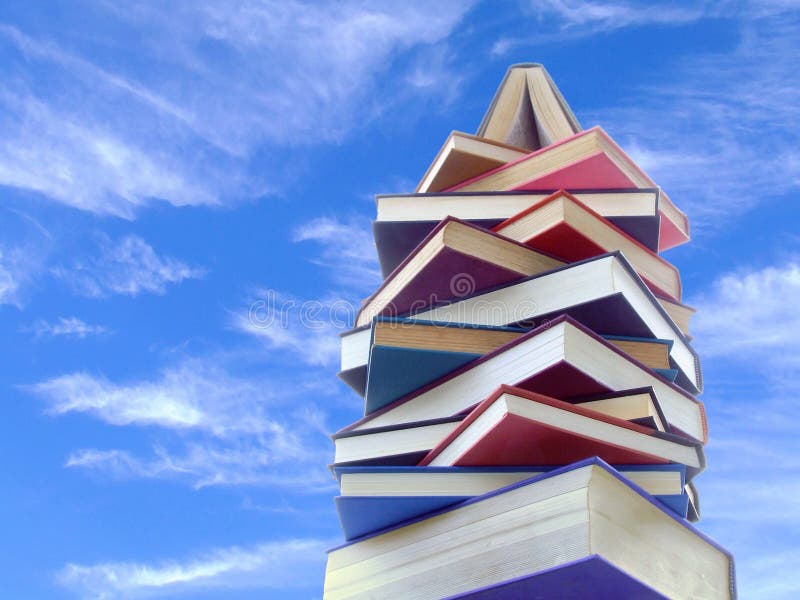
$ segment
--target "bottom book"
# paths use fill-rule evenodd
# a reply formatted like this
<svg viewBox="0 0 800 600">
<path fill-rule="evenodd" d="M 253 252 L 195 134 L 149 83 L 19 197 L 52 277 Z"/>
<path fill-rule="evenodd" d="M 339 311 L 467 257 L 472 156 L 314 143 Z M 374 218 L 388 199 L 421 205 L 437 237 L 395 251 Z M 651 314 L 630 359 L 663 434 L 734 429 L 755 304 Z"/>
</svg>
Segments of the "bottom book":
<svg viewBox="0 0 800 600">
<path fill-rule="evenodd" d="M 658 504 L 601 460 L 594 458 L 530 478 L 393 528 L 329 551 L 325 582 L 325 598 L 440 598 L 452 596 L 497 597 L 556 597 L 547 591 L 569 586 L 576 569 L 605 582 L 577 594 L 583 598 L 607 598 L 604 591 L 615 578 L 615 589 L 646 590 L 645 598 L 735 598 L 734 564 L 730 554 L 679 518 L 660 508 Z"/>
</svg>

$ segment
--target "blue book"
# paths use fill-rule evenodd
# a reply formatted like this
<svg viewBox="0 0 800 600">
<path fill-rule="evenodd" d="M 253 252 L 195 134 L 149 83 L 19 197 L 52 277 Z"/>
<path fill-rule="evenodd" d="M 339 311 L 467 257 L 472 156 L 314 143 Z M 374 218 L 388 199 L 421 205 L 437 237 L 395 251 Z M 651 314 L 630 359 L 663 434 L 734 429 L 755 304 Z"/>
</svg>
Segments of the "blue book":
<svg viewBox="0 0 800 600">
<path fill-rule="evenodd" d="M 351 540 L 429 513 L 510 484 L 555 470 L 555 467 L 425 467 L 357 466 L 353 467 L 334 467 L 334 473 L 342 489 L 342 494 L 334 499 L 345 538 Z M 684 490 L 686 469 L 682 464 L 661 465 L 623 465 L 613 467 L 630 480 L 639 482 L 644 489 L 672 491 L 676 494 L 657 494 L 653 496 L 661 505 L 683 518 L 687 517 L 689 499 Z M 656 482 L 658 472 L 667 475 Z"/>
<path fill-rule="evenodd" d="M 734 562 L 731 554 L 670 511 L 603 461 L 593 457 L 440 509 L 345 543 L 328 552 L 324 596 L 332 598 L 369 594 L 373 597 L 400 597 L 412 588 L 418 598 L 464 597 L 485 598 L 678 598 L 701 597 L 728 599 L 736 598 Z"/>
<path fill-rule="evenodd" d="M 457 369 L 481 356 L 481 354 L 382 346 L 372 346 L 367 371 L 364 412 L 365 416 L 370 414 L 411 392 Z"/>
<path fill-rule="evenodd" d="M 375 317 L 371 329 L 370 348 L 366 374 L 365 397 L 365 416 L 465 365 L 500 345 L 521 335 L 526 330 L 519 328 L 456 324 L 406 318 Z"/>
</svg>

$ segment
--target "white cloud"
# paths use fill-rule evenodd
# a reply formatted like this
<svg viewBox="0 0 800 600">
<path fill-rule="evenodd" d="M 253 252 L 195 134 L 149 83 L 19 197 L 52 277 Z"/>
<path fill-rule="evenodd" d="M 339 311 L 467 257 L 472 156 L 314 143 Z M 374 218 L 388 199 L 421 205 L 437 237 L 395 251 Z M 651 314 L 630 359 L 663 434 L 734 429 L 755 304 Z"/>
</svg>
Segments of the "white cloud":
<svg viewBox="0 0 800 600">
<path fill-rule="evenodd" d="M 682 24 L 696 20 L 702 17 L 706 11 L 704 5 L 678 3 L 660 4 L 574 0 L 546 0 L 532 3 L 531 8 L 541 16 L 555 17 L 563 28 L 587 28 L 586 33 L 594 33 L 650 24 Z"/>
<path fill-rule="evenodd" d="M 523 13 L 534 17 L 537 21 L 531 25 L 537 28 L 536 36 L 513 37 L 505 35 L 495 41 L 490 51 L 492 55 L 500 57 L 517 47 L 538 46 L 560 43 L 612 32 L 621 29 L 651 25 L 679 26 L 696 21 L 711 13 L 710 8 L 702 5 L 675 2 L 655 4 L 651 3 L 612 2 L 577 0 L 533 0 L 523 7 Z"/>
<path fill-rule="evenodd" d="M 311 260 L 322 272 L 322 277 L 340 287 L 339 297 L 332 293 L 320 300 L 304 300 L 269 289 L 258 291 L 256 300 L 250 304 L 247 314 L 235 313 L 231 324 L 235 329 L 259 339 L 273 349 L 287 350 L 306 364 L 317 366 L 331 366 L 338 360 L 340 346 L 339 333 L 352 326 L 359 305 L 352 299 L 354 295 L 371 293 L 381 281 L 373 239 L 366 219 L 353 219 L 347 221 L 321 216 L 300 226 L 292 232 L 292 240 L 297 243 L 314 242 L 320 246 L 319 255 Z"/>
<path fill-rule="evenodd" d="M 157 563 L 125 562 L 108 562 L 91 565 L 67 564 L 57 575 L 60 584 L 74 591 L 85 599 L 106 600 L 160 596 L 174 597 L 188 595 L 204 590 L 224 589 L 235 590 L 312 588 L 317 589 L 321 586 L 324 569 L 325 552 L 331 541 L 314 539 L 291 539 L 282 541 L 271 541 L 249 547 L 233 547 L 216 549 L 181 560 L 167 560 Z"/>
<path fill-rule="evenodd" d="M 402 72 L 404 59 L 443 43 L 471 5 L 467 3 L 430 4 L 422 2 L 345 2 L 330 6 L 313 3 L 245 0 L 234 5 L 221 1 L 166 7 L 154 2 L 124 7 L 98 2 L 95 8 L 119 32 L 113 52 L 96 53 L 98 42 L 77 19 L 36 37 L 10 25 L 0 27 L 0 43 L 10 64 L 25 65 L 26 78 L 7 77 L 0 101 L 6 117 L 0 124 L 0 184 L 37 191 L 53 200 L 88 211 L 132 217 L 138 208 L 158 199 L 175 205 L 226 204 L 270 193 L 285 175 L 274 160 L 272 170 L 249 169 L 251 158 L 264 146 L 289 148 L 339 141 L 397 99 L 443 92 L 439 86 L 407 86 L 408 76 L 378 84 L 379 76 L 397 62 Z"/>
<path fill-rule="evenodd" d="M 159 256 L 151 246 L 140 237 L 133 235 L 129 235 L 114 243 L 106 237 L 102 238 L 99 256 L 75 263 L 69 267 L 58 267 L 53 269 L 53 274 L 60 279 L 67 281 L 79 294 L 95 298 L 100 298 L 115 294 L 134 296 L 144 293 L 164 294 L 168 285 L 182 282 L 186 279 L 199 279 L 205 275 L 205 270 L 195 266 L 191 266 L 175 258 Z"/>
<path fill-rule="evenodd" d="M 733 368 L 737 375 L 729 384 L 715 381 L 711 391 L 713 396 L 703 399 L 709 408 L 710 426 L 710 441 L 706 448 L 709 468 L 697 481 L 703 512 L 700 528 L 733 552 L 736 561 L 739 596 L 743 598 L 768 598 L 778 600 L 795 598 L 800 590 L 800 581 L 792 577 L 774 577 L 774 573 L 791 573 L 798 558 L 795 539 L 800 522 L 796 499 L 800 489 L 800 464 L 796 452 L 796 423 L 800 413 L 795 391 L 784 389 L 772 392 L 760 385 L 744 386 L 748 379 L 739 375 L 740 370 Z M 757 540 L 770 540 L 765 545 Z"/>
<path fill-rule="evenodd" d="M 242 312 L 234 314 L 232 320 L 233 328 L 258 339 L 271 349 L 286 351 L 307 365 L 327 367 L 335 364 L 339 354 L 339 334 L 352 324 L 355 309 L 352 303 L 344 300 L 302 300 L 271 290 L 264 290 L 257 294 L 258 298 L 250 306 L 246 314 Z"/>
<path fill-rule="evenodd" d="M 751 361 L 753 356 L 769 356 L 774 360 L 792 359 L 800 349 L 800 314 L 797 309 L 797 302 L 800 297 L 800 261 L 787 259 L 786 264 L 755 270 L 728 273 L 717 278 L 705 292 L 689 301 L 699 310 L 693 320 L 693 331 L 698 349 L 703 356 L 737 357 L 741 360 Z"/>
<path fill-rule="evenodd" d="M 149 454 L 135 454 L 120 448 L 104 449 L 86 448 L 70 453 L 65 466 L 105 474 L 115 478 L 176 479 L 198 488 L 223 485 L 291 486 L 296 490 L 311 492 L 330 489 L 331 479 L 325 468 L 331 451 L 324 416 L 316 407 L 308 388 L 293 382 L 280 383 L 274 378 L 258 379 L 234 375 L 209 360 L 188 360 L 149 380 L 115 383 L 103 377 L 79 372 L 59 376 L 28 387 L 29 391 L 42 399 L 50 415 L 86 414 L 111 425 L 154 428 L 162 442 L 155 445 Z"/>
<path fill-rule="evenodd" d="M 739 41 L 731 51 L 694 56 L 659 71 L 656 78 L 626 92 L 627 102 L 614 108 L 593 111 L 590 123 L 601 123 L 689 216 L 696 238 L 725 224 L 761 203 L 796 190 L 800 184 L 800 154 L 796 148 L 800 133 L 800 87 L 797 82 L 794 56 L 800 51 L 800 22 L 789 13 L 780 13 L 780 6 L 745 5 L 725 15 L 739 23 Z"/>
<path fill-rule="evenodd" d="M 30 329 L 34 333 L 36 337 L 67 337 L 83 339 L 89 336 L 106 334 L 111 332 L 108 328 L 100 325 L 95 325 L 89 324 L 76 317 L 59 317 L 56 321 L 51 323 L 43 319 L 38 320 L 34 322 Z"/>
<path fill-rule="evenodd" d="M 57 415 L 75 412 L 90 414 L 112 425 L 150 425 L 172 429 L 204 431 L 219 438 L 238 433 L 267 434 L 280 432 L 280 427 L 269 418 L 266 407 L 275 399 L 275 391 L 248 379 L 234 377 L 222 369 L 204 361 L 194 360 L 166 369 L 157 379 L 119 383 L 114 383 L 103 377 L 83 372 L 77 372 L 59 376 L 30 386 L 30 390 L 48 403 L 48 411 Z"/>
<path fill-rule="evenodd" d="M 320 255 L 314 262 L 327 270 L 326 275 L 335 282 L 345 286 L 356 287 L 360 290 L 366 289 L 371 291 L 381 280 L 377 260 L 377 255 L 368 219 L 355 219 L 348 221 L 342 221 L 336 218 L 319 217 L 294 229 L 292 240 L 296 242 L 314 241 L 321 246 Z"/>
<path fill-rule="evenodd" d="M 710 441 L 706 448 L 709 467 L 697 483 L 703 508 L 702 529 L 735 553 L 740 597 L 787 599 L 796 597 L 800 584 L 792 577 L 770 577 L 767 573 L 790 572 L 797 559 L 795 533 L 800 525 L 796 499 L 800 489 L 800 461 L 795 450 L 797 443 L 796 424 L 800 416 L 796 395 L 800 388 L 800 321 L 796 306 L 800 293 L 800 262 L 788 258 L 783 264 L 722 274 L 704 292 L 690 301 L 699 308 L 693 322 L 694 342 L 710 376 L 703 399 L 709 411 Z M 770 540 L 769 544 L 757 544 L 753 540 Z"/>
<path fill-rule="evenodd" d="M 20 285 L 17 277 L 4 263 L 4 256 L 2 250 L 0 250 L 0 305 L 5 304 L 16 304 Z"/>
<path fill-rule="evenodd" d="M 328 447 L 319 445 L 324 436 L 320 435 L 317 440 L 309 436 L 255 436 L 221 443 L 207 440 L 189 443 L 177 450 L 170 450 L 162 446 L 153 447 L 151 454 L 145 456 L 118 449 L 105 450 L 93 448 L 80 449 L 71 453 L 64 464 L 69 468 L 77 468 L 120 480 L 141 479 L 182 481 L 196 489 L 220 486 L 252 486 L 286 490 L 295 493 L 333 493 L 336 487 L 326 466 L 330 459 Z M 301 421 L 292 421 L 292 427 L 304 427 Z"/>
</svg>

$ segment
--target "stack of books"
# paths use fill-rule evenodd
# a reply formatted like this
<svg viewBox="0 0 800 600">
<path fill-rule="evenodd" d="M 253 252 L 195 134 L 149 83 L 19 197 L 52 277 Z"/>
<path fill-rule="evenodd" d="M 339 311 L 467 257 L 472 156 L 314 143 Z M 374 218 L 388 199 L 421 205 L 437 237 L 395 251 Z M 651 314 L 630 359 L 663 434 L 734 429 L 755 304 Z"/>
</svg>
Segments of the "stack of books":
<svg viewBox="0 0 800 600">
<path fill-rule="evenodd" d="M 341 378 L 364 398 L 364 417 L 333 435 L 336 456 L 332 468 L 341 490 L 335 501 L 346 543 L 329 551 L 325 582 L 325 598 L 735 598 L 732 556 L 688 523 L 699 519 L 699 499 L 692 480 L 705 468 L 706 416 L 698 398 L 704 383 L 688 329 L 693 310 L 683 304 L 679 271 L 658 253 L 689 240 L 689 221 L 670 199 L 599 126 L 584 131 L 542 65 L 526 64 L 509 68 L 476 134 L 451 133 L 413 194 L 378 196 L 374 234 L 384 282 L 362 305 L 353 329 L 341 337 Z"/>
</svg>

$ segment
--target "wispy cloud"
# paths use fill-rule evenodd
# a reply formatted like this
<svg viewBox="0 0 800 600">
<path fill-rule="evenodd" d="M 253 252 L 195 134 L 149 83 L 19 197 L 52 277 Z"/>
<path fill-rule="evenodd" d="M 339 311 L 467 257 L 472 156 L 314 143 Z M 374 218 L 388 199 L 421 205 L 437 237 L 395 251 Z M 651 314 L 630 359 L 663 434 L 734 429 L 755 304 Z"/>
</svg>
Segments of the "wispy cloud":
<svg viewBox="0 0 800 600">
<path fill-rule="evenodd" d="M 750 268 L 722 274 L 691 301 L 698 309 L 693 325 L 696 345 L 709 377 L 703 399 L 709 410 L 711 433 L 707 450 L 709 470 L 698 482 L 704 513 L 702 529 L 724 543 L 736 556 L 741 597 L 786 599 L 796 597 L 799 589 L 797 580 L 765 576 L 765 572 L 787 572 L 797 559 L 795 547 L 787 541 L 800 524 L 795 498 L 800 491 L 800 462 L 796 455 L 796 424 L 800 416 L 796 395 L 800 389 L 800 322 L 795 305 L 800 295 L 800 262 L 790 258 L 780 264 L 756 269 Z M 766 546 L 752 543 L 758 539 L 774 540 Z"/>
<path fill-rule="evenodd" d="M 293 241 L 298 242 L 313 241 L 321 247 L 320 255 L 313 262 L 326 269 L 326 275 L 340 285 L 362 289 L 373 289 L 380 281 L 380 272 L 378 268 L 377 255 L 368 220 L 364 219 L 355 219 L 348 221 L 343 221 L 336 218 L 322 217 L 312 220 L 296 228 L 293 233 Z"/>
<path fill-rule="evenodd" d="M 330 540 L 308 539 L 291 539 L 282 541 L 272 541 L 249 547 L 233 547 L 216 549 L 181 560 L 166 560 L 156 563 L 128 562 L 109 562 L 90 565 L 68 564 L 56 576 L 61 585 L 74 591 L 83 598 L 97 600 L 111 600 L 119 598 L 138 598 L 160 596 L 179 597 L 205 590 L 223 589 L 240 592 L 257 588 L 274 590 L 311 588 L 318 589 L 321 585 L 324 568 L 325 551 L 330 544 Z"/>
<path fill-rule="evenodd" d="M 282 384 L 273 379 L 262 379 L 234 375 L 212 361 L 195 359 L 168 368 L 157 378 L 127 382 L 113 382 L 104 377 L 80 372 L 63 375 L 28 386 L 29 391 L 43 400 L 50 415 L 86 414 L 113 426 L 148 427 L 159 432 L 161 441 L 147 454 L 135 454 L 120 448 L 104 449 L 86 448 L 72 452 L 65 463 L 67 467 L 80 468 L 118 478 L 176 479 L 198 488 L 216 485 L 251 485 L 294 486 L 295 491 L 317 491 L 330 488 L 330 478 L 325 468 L 330 452 L 324 414 L 307 398 L 293 405 L 307 391 L 300 385 Z"/>
<path fill-rule="evenodd" d="M 796 456 L 796 423 L 800 413 L 796 397 L 797 388 L 770 390 L 764 386 L 752 385 L 750 389 L 742 385 L 748 379 L 738 376 L 742 368 L 730 367 L 737 375 L 729 385 L 715 380 L 710 392 L 715 395 L 703 399 L 712 410 L 710 441 L 706 449 L 709 467 L 697 483 L 703 508 L 702 529 L 733 552 L 736 560 L 739 596 L 781 600 L 795 598 L 800 590 L 800 582 L 794 577 L 773 577 L 768 573 L 791 572 L 798 557 L 793 535 L 800 526 L 800 515 L 797 510 L 796 499 L 800 489 L 800 461 Z M 768 544 L 758 544 L 753 540 L 769 540 Z"/>
<path fill-rule="evenodd" d="M 166 369 L 157 379 L 122 383 L 114 383 L 103 377 L 80 372 L 59 376 L 31 386 L 30 390 L 47 401 L 51 414 L 88 413 L 112 425 L 150 425 L 175 429 L 191 429 L 203 431 L 219 437 L 239 432 L 261 434 L 276 431 L 276 426 L 268 416 L 266 405 L 276 397 L 273 389 L 260 387 L 256 382 L 232 376 L 222 369 L 203 361 L 190 361 L 175 367 Z"/>
<path fill-rule="evenodd" d="M 2 250 L 0 250 L 0 305 L 5 304 L 17 304 L 17 296 L 20 285 L 17 277 L 5 263 L 7 259 L 5 259 Z"/>
<path fill-rule="evenodd" d="M 736 25 L 739 39 L 727 50 L 686 55 L 628 87 L 612 107 L 599 107 L 580 116 L 587 127 L 598 123 L 607 129 L 640 166 L 689 214 L 696 239 L 764 202 L 798 190 L 800 186 L 800 85 L 797 81 L 795 56 L 800 52 L 800 20 L 795 6 L 788 2 L 684 3 L 655 4 L 582 0 L 553 0 L 530 3 L 529 21 L 546 32 L 535 36 L 502 37 L 495 42 L 492 52 L 499 56 L 514 48 L 560 43 L 625 28 L 638 28 L 654 25 L 677 27 L 705 19 L 709 28 L 717 18 Z"/>
<path fill-rule="evenodd" d="M 285 176 L 279 163 L 272 170 L 250 169 L 250 161 L 261 148 L 290 148 L 338 141 L 386 108 L 380 98 L 438 95 L 440 86 L 406 84 L 423 80 L 409 72 L 379 91 L 377 77 L 395 62 L 403 72 L 416 51 L 426 51 L 445 41 L 471 3 L 429 3 L 347 2 L 329 6 L 316 3 L 245 0 L 236 4 L 216 1 L 166 8 L 156 2 L 138 3 L 135 8 L 97 2 L 94 8 L 120 32 L 113 51 L 97 53 L 98 43 L 78 16 L 45 34 L 34 35 L 9 25 L 0 28 L 0 44 L 10 65 L 25 65 L 26 77 L 6 77 L 0 105 L 6 116 L 0 125 L 0 184 L 32 190 L 58 202 L 89 211 L 132 217 L 138 208 L 154 201 L 166 201 L 176 206 L 226 204 L 270 193 Z M 137 40 L 136 46 L 125 44 L 124 40 Z"/>
<path fill-rule="evenodd" d="M 99 256 L 79 261 L 70 266 L 60 266 L 53 269 L 53 274 L 68 283 L 77 293 L 88 297 L 101 298 L 116 294 L 135 296 L 145 293 L 164 294 L 168 285 L 179 283 L 184 280 L 202 278 L 205 274 L 205 270 L 199 267 L 189 265 L 175 258 L 159 256 L 152 247 L 139 236 L 129 235 L 115 242 L 106 237 L 101 237 Z"/>
<path fill-rule="evenodd" d="M 536 45 L 571 40 L 633 27 L 651 25 L 681 25 L 695 21 L 708 14 L 709 8 L 703 4 L 676 2 L 665 4 L 636 3 L 620 1 L 605 2 L 601 1 L 571 0 L 538 0 L 527 3 L 522 10 L 537 20 L 539 30 L 536 36 L 516 37 L 505 36 L 498 39 L 493 45 L 491 51 L 495 56 L 502 56 L 514 47 Z"/>
<path fill-rule="evenodd" d="M 699 351 L 705 356 L 737 357 L 741 360 L 752 361 L 754 356 L 770 358 L 770 365 L 774 366 L 775 361 L 785 362 L 794 360 L 800 350 L 800 316 L 797 309 L 797 301 L 800 296 L 800 261 L 789 260 L 778 266 L 769 266 L 759 270 L 745 270 L 724 274 L 717 278 L 706 291 L 691 300 L 698 309 L 693 326 Z M 795 363 L 800 369 L 800 360 Z"/>
<path fill-rule="evenodd" d="M 325 367 L 333 365 L 339 355 L 339 333 L 351 326 L 354 318 L 355 308 L 352 302 L 342 299 L 303 300 L 272 290 L 261 290 L 246 311 L 235 312 L 232 316 L 232 327 L 238 331 L 254 337 L 271 349 L 287 351 L 294 358 L 299 358 L 304 364 Z"/>
<path fill-rule="evenodd" d="M 33 332 L 35 336 L 39 338 L 46 337 L 62 337 L 82 339 L 91 336 L 106 334 L 110 333 L 110 329 L 101 325 L 95 325 L 87 323 L 76 317 L 58 317 L 56 321 L 51 323 L 46 320 L 42 319 L 35 321 L 28 329 Z"/>
<path fill-rule="evenodd" d="M 562 28 L 567 29 L 584 27 L 588 29 L 587 33 L 594 33 L 650 24 L 682 24 L 696 20 L 707 12 L 703 4 L 674 2 L 667 5 L 656 5 L 618 1 L 611 2 L 576 0 L 546 0 L 531 3 L 532 11 L 543 17 L 554 17 L 559 21 Z"/>
<path fill-rule="evenodd" d="M 196 489 L 221 486 L 250 486 L 289 491 L 295 494 L 333 493 L 336 486 L 325 466 L 330 459 L 327 447 L 321 447 L 322 435 L 316 440 L 307 435 L 278 437 L 273 435 L 221 442 L 205 440 L 187 444 L 177 449 L 156 446 L 148 456 L 119 449 L 104 450 L 93 448 L 78 449 L 69 455 L 65 463 L 66 468 L 77 468 L 117 480 L 147 479 L 180 481 Z M 291 427 L 303 427 L 303 422 L 293 421 Z"/>
<path fill-rule="evenodd" d="M 257 292 L 247 311 L 233 313 L 232 324 L 234 329 L 255 337 L 274 349 L 286 350 L 306 364 L 317 366 L 332 366 L 338 358 L 340 345 L 339 334 L 352 325 L 359 306 L 353 297 L 371 292 L 381 282 L 375 248 L 369 228 L 369 222 L 365 219 L 340 220 L 335 218 L 319 217 L 299 226 L 292 232 L 292 240 L 297 243 L 312 242 L 320 246 L 319 254 L 311 260 L 321 270 L 321 278 L 330 282 L 339 290 L 318 300 L 301 299 L 269 288 Z"/>
<path fill-rule="evenodd" d="M 605 126 L 631 155 L 670 195 L 690 216 L 695 233 L 703 234 L 719 227 L 761 203 L 798 189 L 800 185 L 800 154 L 797 149 L 800 136 L 800 86 L 797 82 L 794 57 L 800 50 L 800 21 L 795 10 L 773 3 L 760 6 L 746 4 L 725 16 L 739 22 L 740 39 L 732 51 L 694 56 L 659 72 L 658 77 L 627 94 L 628 101 L 615 108 L 595 111 L 592 118 Z"/>
</svg>

